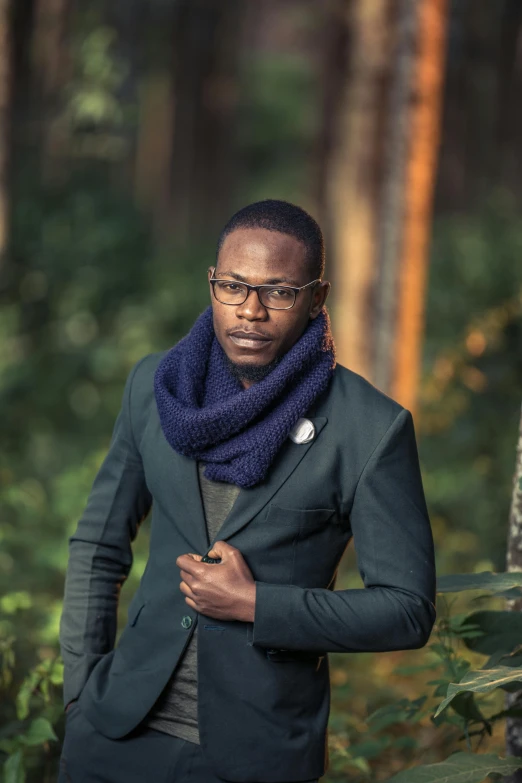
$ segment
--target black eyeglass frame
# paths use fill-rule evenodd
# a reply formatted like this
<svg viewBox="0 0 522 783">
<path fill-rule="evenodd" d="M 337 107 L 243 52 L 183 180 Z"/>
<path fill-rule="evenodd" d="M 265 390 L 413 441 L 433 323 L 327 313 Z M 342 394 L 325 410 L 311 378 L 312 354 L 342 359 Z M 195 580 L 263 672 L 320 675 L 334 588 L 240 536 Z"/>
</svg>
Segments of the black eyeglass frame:
<svg viewBox="0 0 522 783">
<path fill-rule="evenodd" d="M 238 306 L 244 303 L 247 299 L 250 293 L 250 290 L 257 290 L 260 303 L 268 309 L 281 310 L 291 309 L 296 304 L 298 292 L 316 283 L 321 282 L 321 279 L 316 279 L 301 287 L 272 284 L 261 284 L 255 285 L 246 283 L 242 281 L 211 277 L 208 281 L 212 283 L 212 288 L 215 298 L 222 304 L 234 306 Z M 295 292 L 295 297 L 293 302 L 289 307 L 279 308 L 271 307 L 263 303 L 259 297 L 259 289 L 264 288 L 291 290 Z M 222 282 L 229 282 L 244 286 L 247 288 L 246 296 L 242 302 L 221 302 L 215 294 L 215 288 L 214 283 L 219 281 Z"/>
</svg>

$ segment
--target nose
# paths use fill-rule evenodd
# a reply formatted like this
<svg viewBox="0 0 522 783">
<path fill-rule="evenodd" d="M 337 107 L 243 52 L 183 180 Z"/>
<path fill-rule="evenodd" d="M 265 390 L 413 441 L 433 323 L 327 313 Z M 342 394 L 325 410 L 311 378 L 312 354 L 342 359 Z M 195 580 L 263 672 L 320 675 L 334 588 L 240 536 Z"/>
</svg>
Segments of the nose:
<svg viewBox="0 0 522 783">
<path fill-rule="evenodd" d="M 267 314 L 267 310 L 261 302 L 259 298 L 258 291 L 250 289 L 247 298 L 244 303 L 236 307 L 236 316 L 243 317 L 249 320 L 260 320 L 266 318 Z"/>
</svg>

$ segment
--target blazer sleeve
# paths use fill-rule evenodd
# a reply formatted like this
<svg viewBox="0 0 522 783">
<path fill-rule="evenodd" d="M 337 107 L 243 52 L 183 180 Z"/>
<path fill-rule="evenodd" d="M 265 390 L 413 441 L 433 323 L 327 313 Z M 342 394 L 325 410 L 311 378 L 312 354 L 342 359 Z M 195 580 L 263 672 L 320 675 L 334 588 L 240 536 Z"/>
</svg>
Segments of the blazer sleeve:
<svg viewBox="0 0 522 783">
<path fill-rule="evenodd" d="M 75 532 L 69 539 L 69 556 L 65 579 L 63 607 L 59 627 L 59 642 L 64 665 L 63 699 L 65 707 L 71 700 L 77 698 L 97 661 L 114 647 L 117 629 L 117 612 L 120 590 L 130 571 L 133 560 L 131 543 L 136 537 L 140 524 L 147 515 L 152 504 L 152 497 L 146 485 L 142 462 L 132 431 L 130 407 L 133 378 L 144 357 L 132 368 L 125 385 L 121 409 L 116 419 L 108 452 L 96 476 L 83 514 L 80 519 Z"/>
<path fill-rule="evenodd" d="M 436 579 L 433 538 L 424 495 L 412 417 L 407 409 L 402 408 L 368 460 L 359 478 L 350 516 L 358 569 L 366 587 L 357 589 L 335 590 L 256 582 L 256 601 L 252 644 L 263 647 L 330 652 L 388 651 L 421 648 L 427 643 L 435 620 Z"/>
</svg>

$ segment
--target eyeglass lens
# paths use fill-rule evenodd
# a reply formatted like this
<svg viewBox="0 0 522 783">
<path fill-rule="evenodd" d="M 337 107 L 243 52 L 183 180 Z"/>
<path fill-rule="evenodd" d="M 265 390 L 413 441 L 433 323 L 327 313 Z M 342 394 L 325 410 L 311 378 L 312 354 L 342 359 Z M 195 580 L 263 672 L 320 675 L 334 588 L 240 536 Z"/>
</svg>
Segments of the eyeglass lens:
<svg viewBox="0 0 522 783">
<path fill-rule="evenodd" d="M 293 306 L 295 299 L 295 292 L 281 288 L 266 286 L 258 288 L 259 297 L 262 304 L 270 308 L 277 309 L 287 309 Z M 222 281 L 214 281 L 216 298 L 223 303 L 241 305 L 247 298 L 248 290 L 243 284 L 234 282 Z"/>
</svg>

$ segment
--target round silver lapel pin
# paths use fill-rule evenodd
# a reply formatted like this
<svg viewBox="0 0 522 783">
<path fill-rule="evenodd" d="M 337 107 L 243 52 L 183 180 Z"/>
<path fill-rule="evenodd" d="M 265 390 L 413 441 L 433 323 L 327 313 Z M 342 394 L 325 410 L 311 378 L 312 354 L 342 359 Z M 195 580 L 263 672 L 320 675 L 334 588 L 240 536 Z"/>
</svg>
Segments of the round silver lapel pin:
<svg viewBox="0 0 522 783">
<path fill-rule="evenodd" d="M 299 418 L 295 425 L 291 428 L 289 436 L 294 443 L 301 444 L 307 443 L 313 439 L 315 435 L 315 426 L 311 420 L 304 418 Z"/>
</svg>

